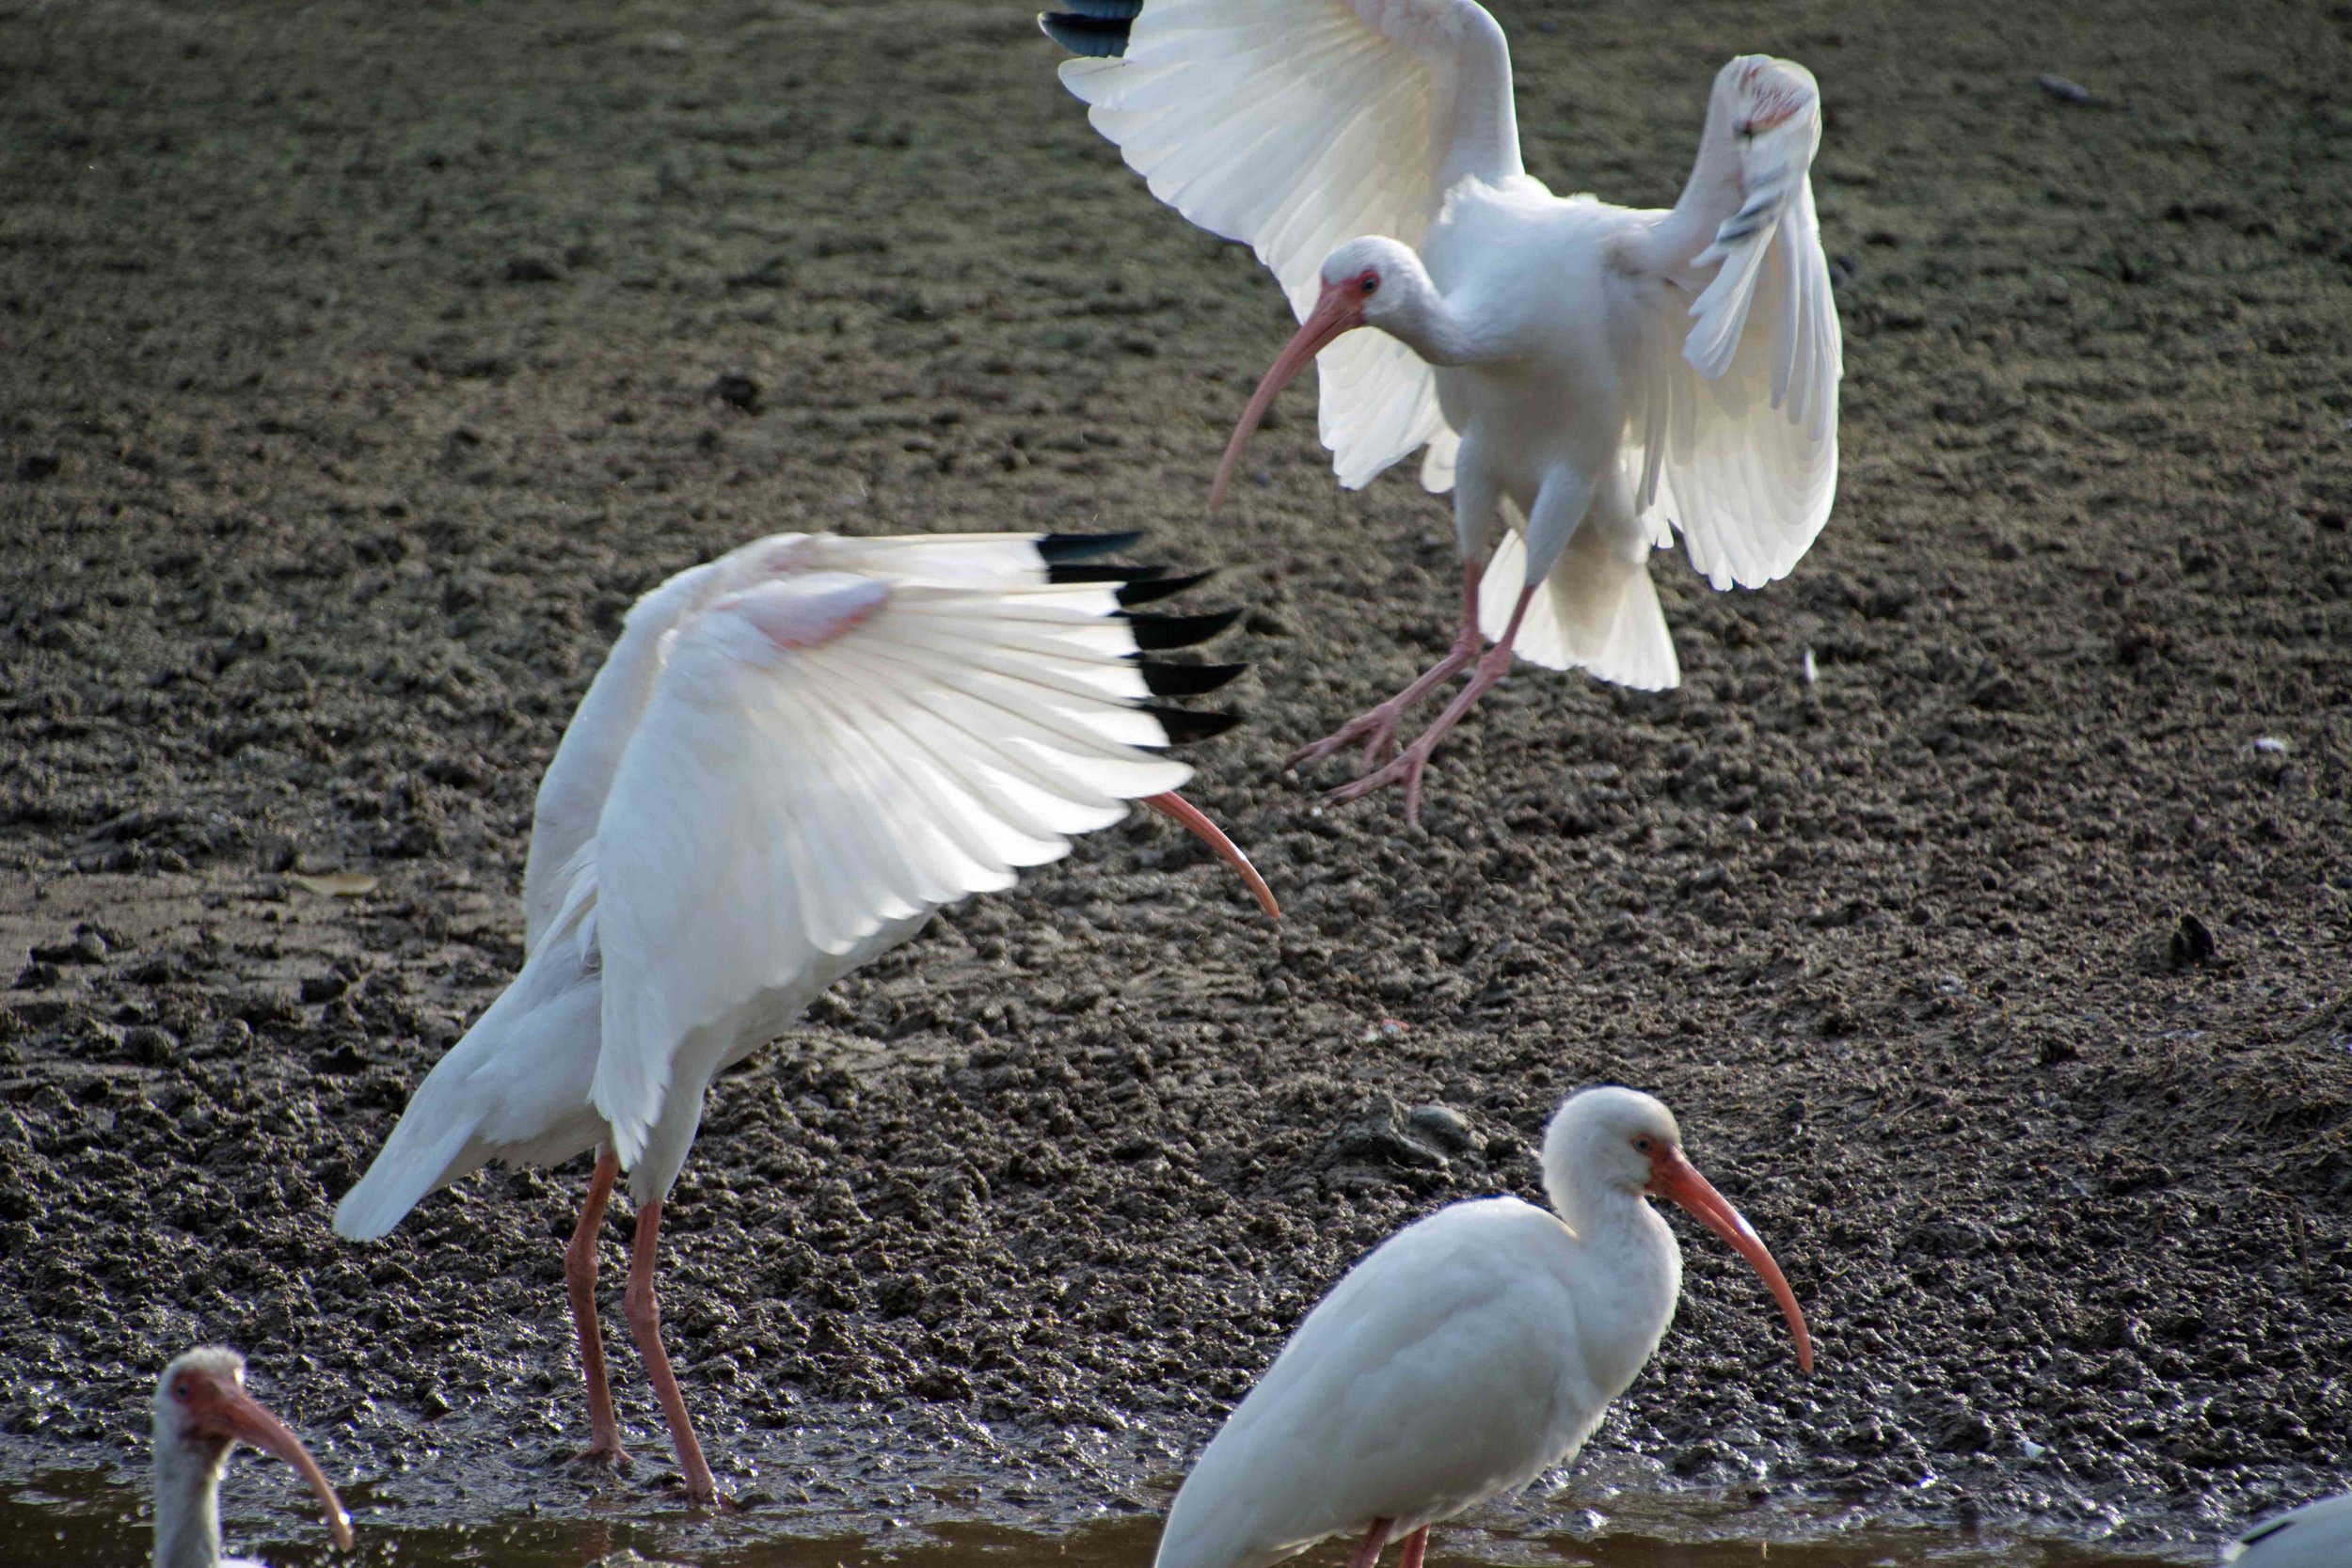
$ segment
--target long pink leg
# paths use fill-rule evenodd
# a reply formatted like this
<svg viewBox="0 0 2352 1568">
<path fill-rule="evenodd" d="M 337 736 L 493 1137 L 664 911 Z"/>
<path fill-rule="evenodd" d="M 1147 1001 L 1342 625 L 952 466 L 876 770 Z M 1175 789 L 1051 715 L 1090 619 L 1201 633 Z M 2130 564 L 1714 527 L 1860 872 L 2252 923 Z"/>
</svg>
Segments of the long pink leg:
<svg viewBox="0 0 2352 1568">
<path fill-rule="evenodd" d="M 1389 1536 L 1393 1521 L 1386 1518 L 1375 1518 L 1351 1560 L 1349 1568 L 1374 1568 Z"/>
<path fill-rule="evenodd" d="M 657 1200 L 639 1207 L 625 1306 L 648 1380 L 652 1383 L 670 1427 L 689 1497 L 698 1501 L 714 1502 L 718 1496 L 714 1478 L 705 1459 L 660 1335 L 660 1311 L 653 1279 L 661 1204 Z"/>
<path fill-rule="evenodd" d="M 1539 582 L 1524 590 L 1501 638 L 1478 661 L 1465 688 L 1429 727 L 1387 766 L 1329 792 L 1328 798 L 1340 801 L 1356 800 L 1402 779 L 1406 786 L 1406 813 L 1408 824 L 1418 826 L 1422 776 L 1433 749 L 1482 696 L 1508 672 L 1512 661 L 1512 645 Z"/>
<path fill-rule="evenodd" d="M 1406 1537 L 1402 1546 L 1400 1568 L 1422 1568 L 1428 1527 L 1424 1525 Z"/>
<path fill-rule="evenodd" d="M 610 1149 L 600 1151 L 577 1226 L 566 1251 L 566 1288 L 580 1339 L 580 1355 L 587 1391 L 593 1444 L 578 1459 L 622 1468 L 631 1462 L 622 1446 L 610 1390 L 596 1304 L 597 1240 L 618 1171 L 617 1155 Z"/>
<path fill-rule="evenodd" d="M 1367 771 L 1377 766 L 1391 744 L 1405 712 L 1476 659 L 1482 645 L 1478 610 L 1479 592 L 1483 568 L 1477 561 L 1465 562 L 1462 618 L 1450 652 L 1400 693 L 1353 719 L 1331 735 L 1295 752 L 1285 761 L 1285 768 L 1296 768 L 1320 761 L 1359 739 L 1366 740 L 1362 765 Z"/>
</svg>

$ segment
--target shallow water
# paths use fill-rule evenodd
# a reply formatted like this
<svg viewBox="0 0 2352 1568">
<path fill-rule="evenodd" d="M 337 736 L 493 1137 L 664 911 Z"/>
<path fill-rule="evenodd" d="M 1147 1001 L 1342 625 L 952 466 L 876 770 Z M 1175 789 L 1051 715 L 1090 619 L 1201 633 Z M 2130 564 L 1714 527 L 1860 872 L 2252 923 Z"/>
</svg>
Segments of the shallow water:
<svg viewBox="0 0 2352 1568">
<path fill-rule="evenodd" d="M 271 1503 L 252 1499 L 252 1477 L 239 1475 L 226 1502 L 230 1549 L 287 1568 L 335 1563 L 424 1568 L 577 1568 L 626 1551 L 705 1568 L 1006 1568 L 1045 1558 L 1060 1568 L 1148 1568 L 1159 1528 L 1156 1517 L 1111 1518 L 1045 1536 L 991 1524 L 942 1525 L 877 1536 L 792 1537 L 754 1513 L 738 1518 L 644 1509 L 637 1498 L 608 1516 L 504 1515 L 481 1524 L 403 1527 L 397 1510 L 373 1504 L 360 1487 L 347 1493 L 360 1542 L 354 1557 L 338 1558 L 295 1488 Z M 1834 1518 L 1679 1497 L 1625 1497 L 1603 1511 L 1582 1510 L 1555 1528 L 1528 1531 L 1462 1528 L 1434 1535 L 1429 1568 L 1501 1563 L 1599 1568 L 2140 1568 L 2162 1562 L 2211 1561 L 2210 1553 L 2126 1556 L 2077 1544 L 1923 1530 L 1837 1529 Z M 9 1562 L 39 1562 L 42 1568 L 115 1568 L 144 1560 L 151 1547 L 143 1493 L 97 1471 L 40 1472 L 31 1482 L 0 1486 L 0 1534 Z M 1298 1560 L 1309 1568 L 1327 1568 L 1346 1556 L 1336 1543 Z"/>
</svg>

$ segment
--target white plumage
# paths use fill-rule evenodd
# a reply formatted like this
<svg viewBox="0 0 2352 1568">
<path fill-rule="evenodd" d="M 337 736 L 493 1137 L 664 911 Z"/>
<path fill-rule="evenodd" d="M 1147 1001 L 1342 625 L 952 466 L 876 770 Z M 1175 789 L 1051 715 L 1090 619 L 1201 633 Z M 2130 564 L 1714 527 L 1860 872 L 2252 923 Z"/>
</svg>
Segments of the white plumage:
<svg viewBox="0 0 2352 1568">
<path fill-rule="evenodd" d="M 1248 244 L 1277 277 L 1302 322 L 1318 299 L 1320 262 L 1343 241 L 1376 233 L 1418 248 L 1438 220 L 1448 193 L 1465 178 L 1493 185 L 1522 177 L 1506 45 L 1500 26 L 1479 5 L 1413 0 L 1152 0 L 1135 20 L 1123 57 L 1064 61 L 1060 77 L 1157 198 L 1209 232 Z M 1343 484 L 1354 489 L 1434 439 L 1451 440 L 1428 366 L 1396 340 L 1365 335 L 1338 341 L 1322 354 L 1321 433 Z"/>
<path fill-rule="evenodd" d="M 1012 884 L 1016 871 L 1066 854 L 1072 836 L 1117 822 L 1137 800 L 1186 821 L 1268 895 L 1223 836 L 1172 794 L 1191 769 L 1151 750 L 1167 743 L 1114 582 L 1055 582 L 1034 535 L 862 539 L 779 534 L 674 577 L 641 599 L 563 737 L 539 793 L 524 889 L 528 954 L 522 973 L 429 1074 L 371 1168 L 338 1207 L 336 1229 L 354 1240 L 382 1236 L 426 1195 L 493 1161 L 552 1164 L 603 1147 L 571 1258 L 572 1293 L 589 1380 L 594 1456 L 621 1458 L 594 1319 L 595 1232 L 621 1167 L 640 1214 L 628 1302 L 631 1325 L 670 1421 L 691 1493 L 715 1492 L 660 1350 L 650 1273 L 660 1206 L 685 1163 L 712 1078 L 780 1032 L 832 981 L 913 934 L 939 905 Z"/>
<path fill-rule="evenodd" d="M 152 1402 L 153 1568 L 262 1568 L 256 1560 L 223 1558 L 217 1491 L 235 1445 L 247 1444 L 292 1464 L 320 1501 L 332 1540 L 347 1552 L 355 1544 L 349 1517 L 326 1476 L 296 1435 L 246 1390 L 244 1356 L 226 1347 L 203 1346 L 181 1354 L 162 1372 Z"/>
<path fill-rule="evenodd" d="M 1465 565 L 1463 621 L 1450 655 L 1410 688 L 1292 759 L 1304 764 L 1361 740 L 1368 770 L 1342 799 L 1402 780 L 1413 814 L 1429 751 L 1518 655 L 1650 689 L 1677 684 L 1679 667 L 1647 573 L 1647 552 L 1680 534 L 1692 563 L 1717 588 L 1761 586 L 1789 571 L 1824 524 L 1835 498 L 1840 337 L 1808 177 L 1822 128 L 1818 88 L 1801 65 L 1750 55 L 1718 72 L 1694 169 L 1675 208 L 1644 212 L 1552 193 L 1522 170 L 1502 31 L 1473 0 L 1148 0 L 1133 22 L 1120 57 L 1065 60 L 1061 77 L 1156 195 L 1204 229 L 1248 244 L 1275 273 L 1302 324 L 1245 415 L 1212 493 L 1214 505 L 1250 431 L 1281 386 L 1313 356 L 1321 369 L 1321 432 L 1343 484 L 1355 488 L 1417 450 L 1429 489 L 1452 491 Z M 1475 663 L 1468 688 L 1404 754 L 1379 768 L 1406 708 Z"/>
<path fill-rule="evenodd" d="M 1406 1563 L 1417 1568 L 1429 1525 L 1527 1482 L 1575 1454 L 1655 1349 L 1671 1319 L 1680 1287 L 1680 1259 L 1672 1232 L 1642 1196 L 1653 1191 L 1689 1208 L 1757 1267 L 1784 1309 L 1804 1368 L 1812 1360 L 1803 1317 L 1778 1269 L 1751 1228 L 1684 1159 L 1674 1117 L 1649 1095 L 1605 1086 L 1569 1097 L 1548 1128 L 1543 1165 L 1555 1213 L 1506 1196 L 1453 1204 L 1396 1233 L 1345 1275 L 1302 1322 L 1284 1349 L 1198 1461 L 1171 1509 L 1155 1568 L 1265 1568 L 1337 1532 L 1362 1537 L 1357 1568 L 1368 1568 L 1387 1540 L 1404 1538 Z"/>
<path fill-rule="evenodd" d="M 2222 1551 L 2220 1560 L 2236 1568 L 2344 1568 L 2352 1563 L 2352 1493 L 2320 1499 L 2263 1522 Z"/>
</svg>

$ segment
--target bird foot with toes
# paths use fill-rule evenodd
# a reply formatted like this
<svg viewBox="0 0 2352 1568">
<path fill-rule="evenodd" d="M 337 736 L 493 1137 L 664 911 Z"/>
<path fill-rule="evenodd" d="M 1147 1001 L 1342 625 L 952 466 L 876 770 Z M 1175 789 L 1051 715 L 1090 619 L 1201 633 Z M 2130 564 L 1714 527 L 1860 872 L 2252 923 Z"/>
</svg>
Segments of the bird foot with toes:
<svg viewBox="0 0 2352 1568">
<path fill-rule="evenodd" d="M 1406 711 L 1479 658 L 1484 644 L 1477 616 L 1479 572 L 1474 563 L 1465 574 L 1463 624 L 1446 656 L 1396 695 L 1356 716 L 1328 736 L 1292 752 L 1283 767 L 1295 770 L 1318 762 L 1360 740 L 1365 742 L 1361 767 L 1367 775 L 1379 767 L 1394 746 L 1396 733 Z"/>
<path fill-rule="evenodd" d="M 694 1508 L 706 1509 L 723 1515 L 733 1516 L 745 1513 L 748 1505 L 726 1494 L 716 1491 L 702 1492 L 688 1483 L 683 1477 L 674 1471 L 664 1476 L 660 1488 L 664 1495 L 682 1501 Z"/>
<path fill-rule="evenodd" d="M 1392 699 L 1353 718 L 1332 734 L 1289 754 L 1283 765 L 1286 769 L 1298 770 L 1316 764 L 1360 740 L 1365 742 L 1362 765 L 1367 771 L 1379 765 L 1392 746 L 1404 709 L 1399 700 Z"/>
<path fill-rule="evenodd" d="M 1422 786 L 1426 768 L 1435 744 L 1426 734 L 1390 762 L 1326 793 L 1326 799 L 1335 803 L 1343 803 L 1362 798 L 1401 781 L 1405 790 L 1405 815 L 1408 826 L 1418 828 Z"/>
<path fill-rule="evenodd" d="M 1431 725 L 1392 760 L 1328 792 L 1326 799 L 1342 803 L 1362 798 L 1399 782 L 1405 787 L 1405 814 L 1408 825 L 1418 828 L 1423 778 L 1430 758 L 1438 745 L 1486 691 L 1502 680 L 1511 668 L 1512 655 L 1507 637 L 1477 660 L 1469 683 Z"/>
<path fill-rule="evenodd" d="M 619 1474 L 627 1473 L 634 1464 L 632 1457 L 616 1443 L 595 1442 L 588 1447 L 565 1457 L 564 1464 L 585 1469 L 598 1469 Z"/>
</svg>

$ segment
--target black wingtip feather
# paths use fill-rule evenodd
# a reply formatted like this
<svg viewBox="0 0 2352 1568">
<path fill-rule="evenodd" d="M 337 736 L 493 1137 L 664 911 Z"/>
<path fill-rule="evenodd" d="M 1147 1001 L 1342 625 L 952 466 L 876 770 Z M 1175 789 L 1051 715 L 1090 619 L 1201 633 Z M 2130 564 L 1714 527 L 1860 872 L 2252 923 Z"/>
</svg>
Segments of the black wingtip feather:
<svg viewBox="0 0 2352 1568">
<path fill-rule="evenodd" d="M 1111 58 L 1124 55 L 1135 13 L 1141 8 L 1138 3 L 1122 15 L 1090 15 L 1074 12 L 1049 12 L 1039 15 L 1040 28 L 1052 40 L 1073 55 L 1089 58 Z M 1115 0 L 1064 0 L 1091 9 L 1113 11 L 1120 8 Z"/>
<path fill-rule="evenodd" d="M 1238 610 L 1190 615 L 1130 614 L 1128 618 L 1137 649 L 1146 653 L 1191 646 L 1216 637 L 1238 621 L 1243 611 Z"/>
<path fill-rule="evenodd" d="M 1055 584 L 1150 582 L 1165 576 L 1168 568 L 1158 564 L 1124 565 L 1114 563 L 1094 564 L 1060 564 L 1048 566 L 1048 579 Z"/>
<path fill-rule="evenodd" d="M 1155 571 L 1148 580 L 1133 580 L 1120 590 L 1117 596 L 1123 610 L 1174 596 L 1204 582 L 1215 575 L 1214 569 L 1199 572 L 1169 577 Z"/>
<path fill-rule="evenodd" d="M 1218 664 L 1179 665 L 1143 661 L 1139 667 L 1149 692 L 1161 697 L 1192 697 L 1218 689 L 1240 676 L 1249 667 L 1245 664 Z"/>
<path fill-rule="evenodd" d="M 1172 746 L 1187 745 L 1224 734 L 1241 722 L 1241 715 L 1230 712 L 1199 712 L 1147 704 L 1142 709 L 1157 721 L 1168 735 L 1168 744 Z"/>
<path fill-rule="evenodd" d="M 1130 549 L 1145 536 L 1142 530 L 1105 533 L 1056 532 L 1040 536 L 1033 544 L 1040 557 L 1051 567 L 1094 559 Z"/>
</svg>

